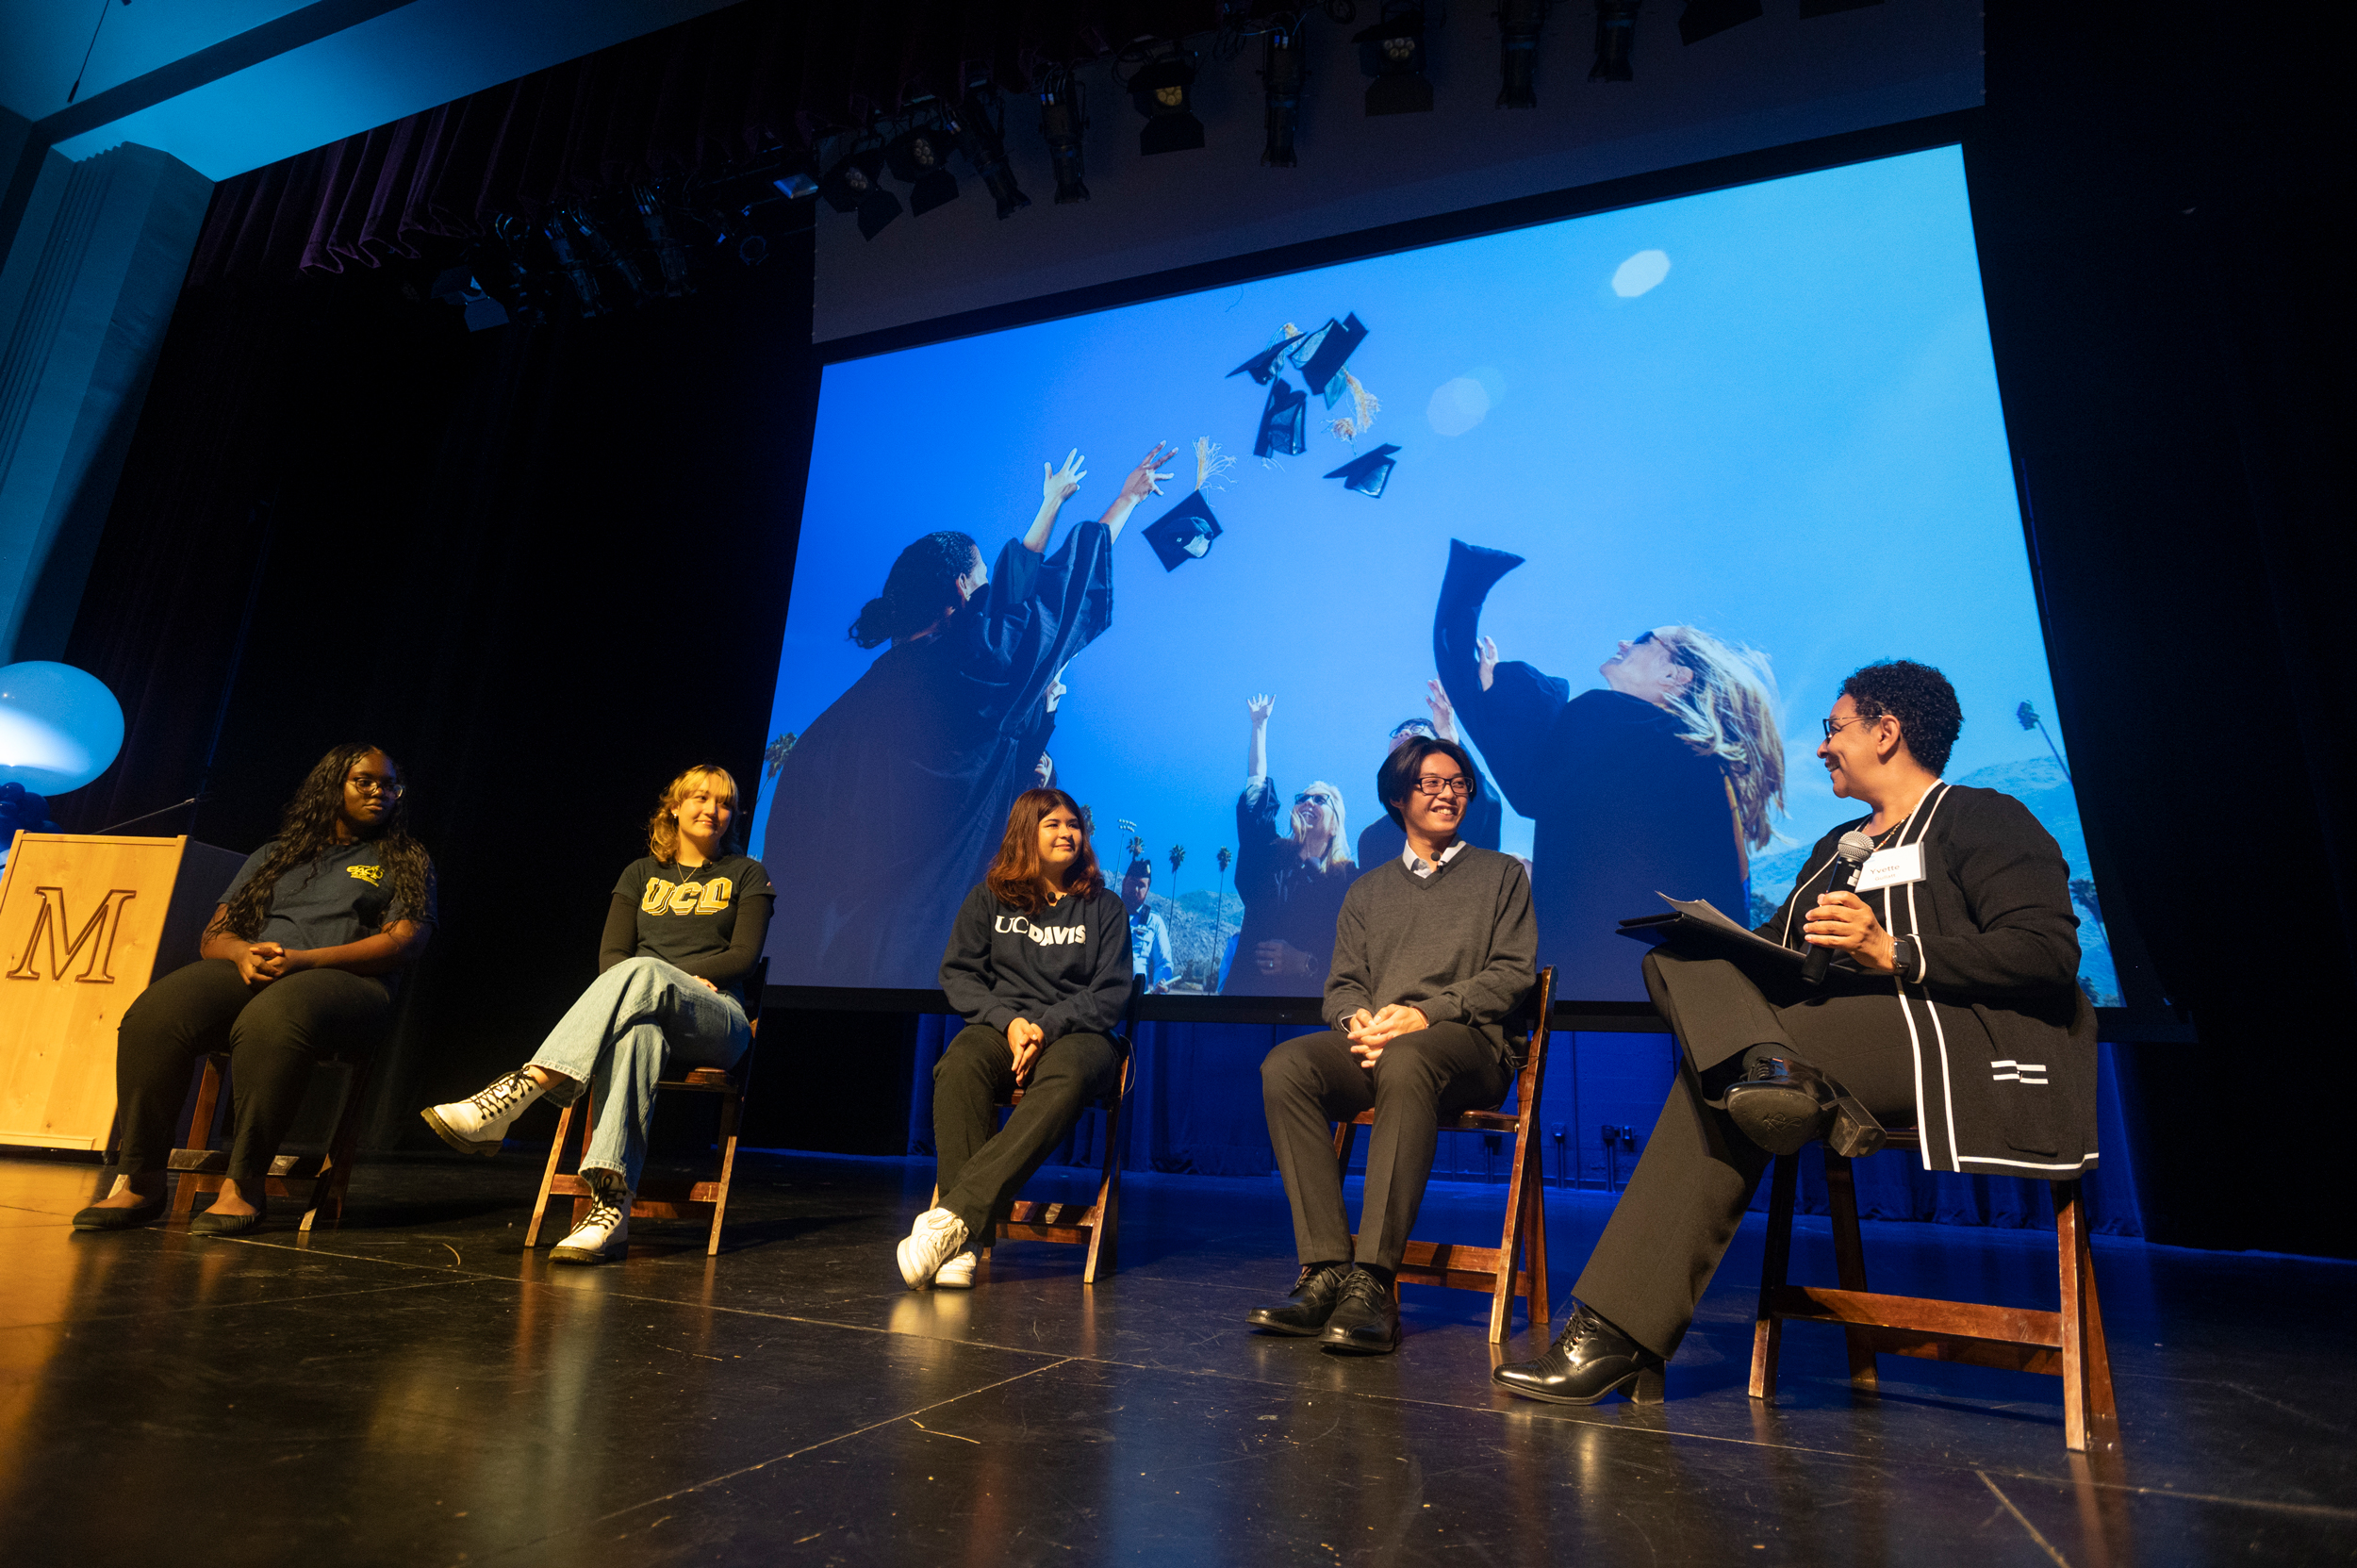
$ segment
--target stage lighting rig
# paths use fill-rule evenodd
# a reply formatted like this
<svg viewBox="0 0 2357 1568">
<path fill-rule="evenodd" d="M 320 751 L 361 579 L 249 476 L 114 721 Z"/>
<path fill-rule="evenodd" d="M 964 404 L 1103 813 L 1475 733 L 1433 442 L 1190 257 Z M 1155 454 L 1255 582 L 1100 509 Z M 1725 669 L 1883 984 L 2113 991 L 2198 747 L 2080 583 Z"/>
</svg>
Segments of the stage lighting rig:
<svg viewBox="0 0 2357 1568">
<path fill-rule="evenodd" d="M 1426 74 L 1426 18 L 1422 7 L 1413 0 L 1386 0 L 1383 20 L 1355 35 L 1363 74 L 1374 79 L 1365 93 L 1365 113 L 1369 116 L 1431 111 L 1434 106 L 1433 87 Z"/>
<path fill-rule="evenodd" d="M 994 115 L 995 105 L 985 101 L 981 92 L 985 84 L 972 86 L 962 106 L 953 111 L 944 108 L 945 126 L 954 134 L 971 170 L 981 178 L 996 202 L 997 216 L 1001 221 L 1032 204 L 1019 188 L 1005 155 L 1003 110 Z"/>
<path fill-rule="evenodd" d="M 1265 105 L 1266 140 L 1261 161 L 1266 167 L 1296 168 L 1295 143 L 1302 94 L 1308 74 L 1299 13 L 1281 13 L 1269 18 L 1262 34 L 1263 52 L 1262 77 Z"/>
<path fill-rule="evenodd" d="M 1677 25 L 1682 41 L 1689 45 L 1747 22 L 1759 19 L 1763 13 L 1762 0 L 1688 0 Z"/>
<path fill-rule="evenodd" d="M 684 247 L 678 241 L 665 217 L 663 201 L 659 190 L 651 184 L 632 187 L 632 197 L 648 239 L 654 252 L 662 276 L 661 293 L 675 297 L 694 290 L 688 276 L 688 259 Z"/>
<path fill-rule="evenodd" d="M 884 145 L 884 155 L 894 177 L 912 187 L 908 206 L 913 216 L 921 216 L 958 197 L 957 183 L 947 165 L 956 139 L 938 123 L 919 122 Z"/>
<path fill-rule="evenodd" d="M 1134 41 L 1116 60 L 1115 75 L 1146 123 L 1140 132 L 1140 153 L 1148 156 L 1204 147 L 1204 127 L 1192 109 L 1192 89 L 1197 74 L 1193 56 L 1181 50 L 1177 41 L 1145 37 Z M 1120 65 L 1137 62 L 1125 81 L 1119 74 Z"/>
<path fill-rule="evenodd" d="M 1086 186 L 1082 137 L 1089 125 L 1081 89 L 1067 66 L 1055 66 L 1044 73 L 1037 87 L 1041 107 L 1040 133 L 1048 149 L 1056 187 L 1054 200 L 1058 206 L 1091 199 Z"/>
<path fill-rule="evenodd" d="M 1635 26 L 1642 0 L 1597 0 L 1595 56 L 1588 79 L 1628 82 L 1633 79 L 1631 61 Z"/>
<path fill-rule="evenodd" d="M 1496 15 L 1501 38 L 1501 88 L 1495 107 L 1518 108 L 1535 108 L 1535 64 L 1548 0 L 1499 0 Z"/>
<path fill-rule="evenodd" d="M 511 318 L 505 307 L 484 289 L 470 264 L 443 270 L 437 278 L 430 294 L 437 302 L 461 307 L 466 326 L 471 333 L 506 324 Z"/>
<path fill-rule="evenodd" d="M 849 153 L 834 165 L 820 182 L 820 194 L 835 210 L 857 213 L 857 224 L 864 239 L 870 240 L 905 210 L 898 196 L 882 183 L 886 160 L 880 147 L 870 146 Z"/>
</svg>

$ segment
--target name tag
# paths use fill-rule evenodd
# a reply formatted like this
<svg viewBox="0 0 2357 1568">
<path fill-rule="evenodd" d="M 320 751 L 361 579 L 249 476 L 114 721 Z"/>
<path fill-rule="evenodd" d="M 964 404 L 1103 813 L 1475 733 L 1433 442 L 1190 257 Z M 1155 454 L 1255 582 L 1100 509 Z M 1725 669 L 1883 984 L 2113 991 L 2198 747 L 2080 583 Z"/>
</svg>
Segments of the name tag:
<svg viewBox="0 0 2357 1568">
<path fill-rule="evenodd" d="M 1925 874 L 1922 844 L 1916 844 L 1876 850 L 1865 863 L 1856 891 L 1862 893 L 1924 881 Z"/>
</svg>

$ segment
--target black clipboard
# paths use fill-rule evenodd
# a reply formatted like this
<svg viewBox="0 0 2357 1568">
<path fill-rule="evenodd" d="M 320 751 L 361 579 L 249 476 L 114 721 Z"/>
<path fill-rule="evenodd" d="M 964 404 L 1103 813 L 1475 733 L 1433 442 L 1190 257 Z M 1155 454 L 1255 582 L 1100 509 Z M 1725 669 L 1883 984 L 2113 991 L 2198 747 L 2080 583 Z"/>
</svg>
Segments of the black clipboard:
<svg viewBox="0 0 2357 1568">
<path fill-rule="evenodd" d="M 1805 962 L 1805 953 L 1764 939 L 1719 911 L 1706 900 L 1678 900 L 1657 893 L 1672 907 L 1669 912 L 1620 920 L 1619 934 L 1655 946 L 1665 946 L 1712 955 L 1773 959 L 1796 969 Z"/>
</svg>

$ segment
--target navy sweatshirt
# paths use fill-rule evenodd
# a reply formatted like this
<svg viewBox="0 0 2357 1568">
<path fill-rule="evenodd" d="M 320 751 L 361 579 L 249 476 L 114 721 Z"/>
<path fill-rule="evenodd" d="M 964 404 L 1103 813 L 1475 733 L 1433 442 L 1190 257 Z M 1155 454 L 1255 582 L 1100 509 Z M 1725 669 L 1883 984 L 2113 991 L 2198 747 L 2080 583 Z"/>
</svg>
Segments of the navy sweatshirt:
<svg viewBox="0 0 2357 1568">
<path fill-rule="evenodd" d="M 940 982 L 952 1007 L 970 1023 L 1001 1031 L 1018 1016 L 1036 1024 L 1049 1043 L 1067 1033 L 1110 1034 L 1118 1025 L 1131 988 L 1133 968 L 1128 911 L 1118 896 L 1107 889 L 1086 897 L 1069 893 L 1048 908 L 1031 915 L 997 900 L 984 882 L 969 891 L 957 915 L 940 969 Z"/>
</svg>

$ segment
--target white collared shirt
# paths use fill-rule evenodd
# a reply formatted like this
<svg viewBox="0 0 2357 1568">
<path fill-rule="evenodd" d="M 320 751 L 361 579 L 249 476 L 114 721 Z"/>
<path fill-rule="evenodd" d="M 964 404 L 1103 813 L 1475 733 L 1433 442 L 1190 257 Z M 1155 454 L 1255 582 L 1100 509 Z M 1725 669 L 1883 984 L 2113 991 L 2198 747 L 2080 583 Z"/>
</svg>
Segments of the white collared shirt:
<svg viewBox="0 0 2357 1568">
<path fill-rule="evenodd" d="M 1402 861 L 1409 872 L 1420 879 L 1427 879 L 1434 875 L 1439 867 L 1450 862 L 1466 847 L 1466 841 L 1460 838 L 1441 853 L 1438 863 L 1427 863 L 1414 851 L 1412 845 L 1403 850 Z"/>
</svg>

